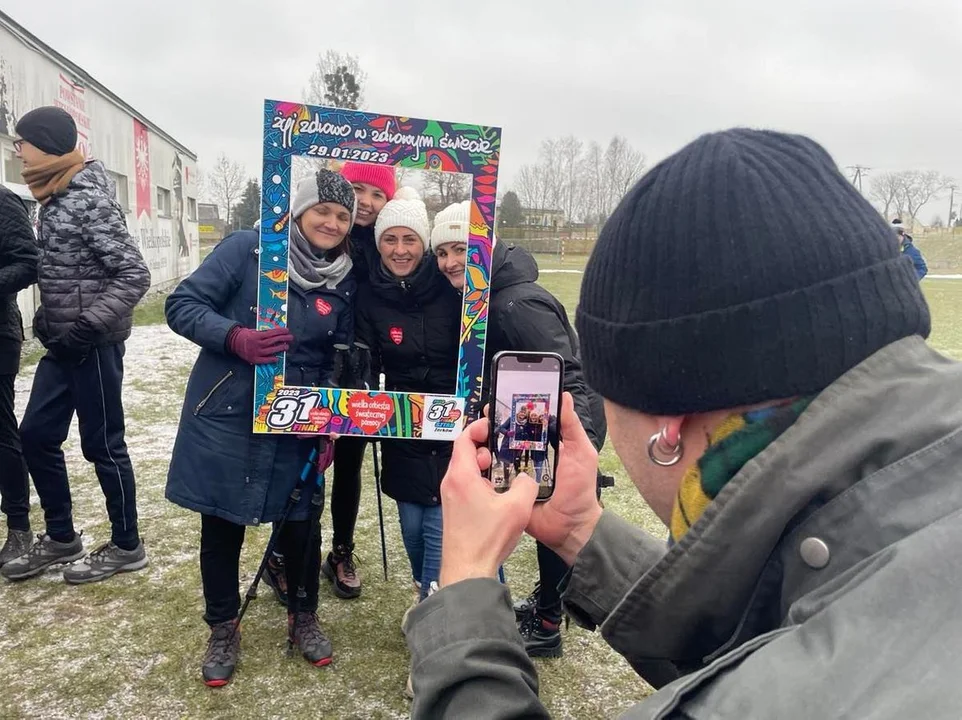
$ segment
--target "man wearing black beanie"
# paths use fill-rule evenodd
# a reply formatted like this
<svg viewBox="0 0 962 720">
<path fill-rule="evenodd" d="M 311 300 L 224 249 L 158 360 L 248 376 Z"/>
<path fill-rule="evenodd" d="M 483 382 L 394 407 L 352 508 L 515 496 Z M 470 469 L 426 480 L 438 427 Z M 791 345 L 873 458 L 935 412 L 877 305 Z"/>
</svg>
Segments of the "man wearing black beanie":
<svg viewBox="0 0 962 720">
<path fill-rule="evenodd" d="M 13 581 L 36 576 L 50 567 L 84 560 L 63 570 L 68 583 L 90 583 L 147 566 L 147 558 L 138 530 L 134 475 L 124 438 L 122 391 L 124 343 L 131 331 L 133 308 L 150 287 L 150 276 L 135 240 L 130 236 L 114 185 L 101 161 L 87 162 L 76 147 L 77 133 L 72 116 L 57 107 L 40 107 L 25 114 L 17 124 L 16 150 L 24 165 L 23 179 L 41 206 L 39 224 L 40 258 L 38 276 L 41 304 L 33 320 L 33 331 L 48 351 L 38 365 L 20 429 L 24 457 L 44 510 L 47 532 L 21 556 L 3 564 L 0 574 Z M 84 457 L 94 464 L 111 522 L 111 538 L 88 555 L 73 523 L 71 493 L 62 447 L 75 412 L 78 418 Z"/>
<path fill-rule="evenodd" d="M 562 443 L 554 497 L 536 506 L 537 483 L 517 481 L 501 496 L 486 483 L 488 421 L 473 423 L 458 440 L 442 490 L 445 532 L 439 591 L 412 611 L 407 631 L 414 670 L 414 717 L 544 717 L 535 670 L 513 625 L 509 592 L 494 576 L 525 530 L 572 565 L 562 597 L 574 621 L 601 634 L 657 692 L 623 716 L 634 718 L 925 718 L 962 716 L 956 657 L 962 638 L 960 557 L 962 553 L 962 367 L 926 345 L 931 321 L 911 261 L 900 253 L 889 226 L 840 173 L 826 151 L 806 137 L 737 128 L 701 137 L 651 170 L 624 198 L 604 228 L 586 270 L 577 321 L 587 382 L 604 397 L 610 437 L 629 477 L 669 531 L 667 543 L 600 508 L 593 493 L 597 458 L 566 397 L 561 411 Z"/>
</svg>

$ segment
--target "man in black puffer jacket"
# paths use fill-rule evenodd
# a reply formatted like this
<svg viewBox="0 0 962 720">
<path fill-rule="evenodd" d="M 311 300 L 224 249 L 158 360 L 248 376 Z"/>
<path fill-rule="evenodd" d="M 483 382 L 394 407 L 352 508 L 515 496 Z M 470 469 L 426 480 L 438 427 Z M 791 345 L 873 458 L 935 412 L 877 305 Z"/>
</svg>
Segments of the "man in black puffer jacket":
<svg viewBox="0 0 962 720">
<path fill-rule="evenodd" d="M 84 558 L 84 546 L 74 528 L 68 479 L 62 448 L 75 410 L 78 415 L 83 455 L 94 464 L 105 497 L 112 528 L 112 540 L 99 547 L 84 561 L 63 571 L 68 583 L 88 583 L 147 566 L 147 558 L 138 533 L 134 477 L 124 438 L 124 412 L 121 398 L 124 344 L 131 332 L 133 309 L 149 288 L 150 276 L 137 245 L 128 232 L 123 212 L 116 200 L 114 186 L 100 161 L 86 162 L 76 147 L 76 127 L 70 115 L 56 107 L 41 107 L 23 116 L 17 125 L 17 150 L 24 163 L 24 179 L 41 206 L 39 284 L 42 304 L 34 319 L 34 330 L 49 352 L 40 361 L 21 427 L 24 455 L 45 512 L 46 535 L 25 555 L 4 565 L 0 572 L 11 580 L 35 576 L 51 566 Z"/>
<path fill-rule="evenodd" d="M 29 519 L 29 482 L 23 458 L 14 407 L 14 380 L 19 369 L 23 332 L 21 317 L 17 304 L 17 292 L 36 282 L 38 252 L 26 207 L 21 199 L 7 188 L 0 186 L 0 509 L 6 517 L 8 532 L 6 540 L 0 552 L 0 567 L 27 551 L 32 543 Z"/>
</svg>

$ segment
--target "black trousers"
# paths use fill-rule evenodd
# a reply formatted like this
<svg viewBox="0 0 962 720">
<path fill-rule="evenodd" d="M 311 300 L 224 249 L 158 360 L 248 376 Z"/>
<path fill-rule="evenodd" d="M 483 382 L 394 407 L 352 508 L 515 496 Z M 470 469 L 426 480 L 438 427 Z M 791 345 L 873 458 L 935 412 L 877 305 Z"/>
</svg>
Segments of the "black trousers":
<svg viewBox="0 0 962 720">
<path fill-rule="evenodd" d="M 78 364 L 62 362 L 48 354 L 41 359 L 37 368 L 30 397 L 20 428 L 24 457 L 43 507 L 48 534 L 55 540 L 67 541 L 73 537 L 72 503 L 62 444 L 66 440 L 73 415 L 77 413 L 83 456 L 93 464 L 105 498 L 114 543 L 125 549 L 134 549 L 139 542 L 134 475 L 125 440 L 125 421 L 121 393 L 122 389 L 124 345 L 120 343 L 93 349 L 84 361 Z"/>
<path fill-rule="evenodd" d="M 239 590 L 239 561 L 246 530 L 245 526 L 236 524 L 211 515 L 202 515 L 201 530 L 200 564 L 206 608 L 204 619 L 211 626 L 234 619 L 238 616 L 241 602 Z M 319 523 L 315 524 L 314 532 L 310 533 L 310 521 L 286 521 L 278 540 L 278 549 L 285 557 L 286 576 L 290 601 L 294 602 L 294 596 L 303 581 L 306 598 L 297 601 L 297 611 L 316 612 L 318 604 L 321 534 Z M 308 535 L 312 535 L 311 546 L 307 549 Z"/>
<path fill-rule="evenodd" d="M 22 447 L 14 409 L 15 374 L 1 374 L 0 379 L 0 510 L 6 517 L 8 530 L 30 531 L 29 512 L 29 483 L 27 470 L 22 453 Z"/>
<path fill-rule="evenodd" d="M 337 440 L 333 468 L 333 478 L 331 496 L 331 511 L 333 530 L 333 547 L 345 546 L 353 551 L 354 545 L 354 533 L 359 510 L 361 491 L 361 472 L 365 450 L 368 444 L 365 439 L 348 437 Z"/>
</svg>

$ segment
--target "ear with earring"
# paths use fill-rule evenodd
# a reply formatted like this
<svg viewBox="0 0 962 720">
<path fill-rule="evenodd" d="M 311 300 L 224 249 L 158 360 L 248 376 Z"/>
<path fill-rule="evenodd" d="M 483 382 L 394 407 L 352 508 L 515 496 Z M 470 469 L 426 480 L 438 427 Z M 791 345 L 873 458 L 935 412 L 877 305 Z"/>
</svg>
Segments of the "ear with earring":
<svg viewBox="0 0 962 720">
<path fill-rule="evenodd" d="M 667 426 L 663 426 L 661 431 L 652 436 L 649 441 L 647 447 L 648 455 L 651 462 L 656 465 L 662 467 L 670 467 L 676 465 L 682 458 L 684 454 L 684 447 L 680 434 L 675 443 L 668 441 L 668 430 Z"/>
</svg>

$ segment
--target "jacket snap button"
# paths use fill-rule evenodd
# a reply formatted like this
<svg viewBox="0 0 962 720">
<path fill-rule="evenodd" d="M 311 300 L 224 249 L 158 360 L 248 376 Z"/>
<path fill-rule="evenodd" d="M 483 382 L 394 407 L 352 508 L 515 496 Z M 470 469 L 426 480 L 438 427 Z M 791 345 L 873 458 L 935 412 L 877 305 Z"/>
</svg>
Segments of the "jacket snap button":
<svg viewBox="0 0 962 720">
<path fill-rule="evenodd" d="M 259 524 L 259 519 L 258 517 L 254 517 L 251 522 L 255 525 Z"/>
<path fill-rule="evenodd" d="M 328 336 L 332 336 L 334 334 L 333 331 L 328 331 Z"/>
<path fill-rule="evenodd" d="M 226 409 L 229 411 L 232 410 L 232 406 L 228 405 Z"/>
<path fill-rule="evenodd" d="M 437 455 L 437 451 L 436 450 L 432 450 L 431 452 L 432 456 L 436 456 Z"/>
<path fill-rule="evenodd" d="M 805 564 L 814 569 L 822 569 L 830 562 L 830 551 L 826 543 L 821 539 L 814 537 L 808 537 L 803 540 L 800 545 L 799 550 L 801 557 Z"/>
</svg>

